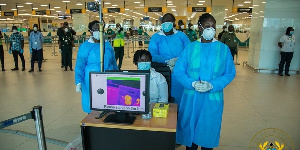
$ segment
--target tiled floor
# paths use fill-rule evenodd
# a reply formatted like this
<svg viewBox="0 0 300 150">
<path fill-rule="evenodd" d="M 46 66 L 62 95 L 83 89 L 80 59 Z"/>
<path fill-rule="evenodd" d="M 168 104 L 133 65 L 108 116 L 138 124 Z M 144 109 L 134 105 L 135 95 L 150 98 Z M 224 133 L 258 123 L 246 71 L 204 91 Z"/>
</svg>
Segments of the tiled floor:
<svg viewBox="0 0 300 150">
<path fill-rule="evenodd" d="M 240 51 L 239 62 L 241 65 L 236 65 L 237 75 L 233 82 L 225 89 L 225 104 L 220 142 L 220 146 L 215 150 L 244 150 L 248 149 L 252 138 L 261 130 L 267 128 L 279 128 L 289 135 L 294 142 L 295 149 L 300 149 L 300 75 L 285 76 L 281 77 L 275 74 L 261 74 L 255 73 L 246 67 L 242 65 L 247 59 L 247 51 Z M 43 106 L 43 113 L 46 138 L 47 137 L 69 142 L 76 138 L 80 133 L 79 123 L 86 115 L 81 108 L 81 95 L 75 92 L 74 76 L 74 72 L 69 71 L 65 72 L 60 67 L 60 56 L 52 56 L 53 48 L 48 45 L 45 46 L 44 57 L 47 61 L 43 63 L 42 72 L 27 73 L 30 68 L 28 45 L 26 45 L 27 52 L 25 52 L 26 62 L 26 72 L 9 70 L 14 67 L 13 57 L 5 50 L 5 72 L 0 72 L 0 121 L 2 121 L 31 111 L 33 106 L 38 105 Z M 29 150 L 38 149 L 37 140 L 12 134 L 0 133 L 0 150 Z M 35 133 L 34 121 L 29 120 L 4 129 L 20 130 L 31 133 Z M 123 69 L 136 69 L 132 62 L 132 54 L 134 53 L 129 52 L 131 58 L 124 58 Z M 47 143 L 48 150 L 63 150 L 64 147 Z M 182 146 L 176 150 L 183 150 L 186 148 Z"/>
</svg>

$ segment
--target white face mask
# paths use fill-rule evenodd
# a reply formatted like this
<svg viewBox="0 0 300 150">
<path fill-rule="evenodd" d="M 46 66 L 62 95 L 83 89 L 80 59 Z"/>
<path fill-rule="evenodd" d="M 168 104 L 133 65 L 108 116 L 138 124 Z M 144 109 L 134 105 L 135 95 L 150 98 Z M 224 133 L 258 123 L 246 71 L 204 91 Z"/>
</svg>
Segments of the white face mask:
<svg viewBox="0 0 300 150">
<path fill-rule="evenodd" d="M 201 24 L 199 25 L 202 27 L 203 31 L 202 35 L 205 40 L 212 40 L 215 35 L 216 32 L 214 28 L 212 27 L 204 29 Z"/>
<path fill-rule="evenodd" d="M 17 33 L 17 30 L 13 30 L 13 33 Z"/>
<path fill-rule="evenodd" d="M 226 32 L 228 32 L 228 29 L 226 28 L 223 30 Z"/>
<path fill-rule="evenodd" d="M 34 31 L 37 31 L 37 27 L 34 27 Z"/>
<path fill-rule="evenodd" d="M 93 34 L 94 39 L 99 40 L 100 40 L 100 32 L 98 31 L 94 31 Z"/>
<path fill-rule="evenodd" d="M 234 32 L 227 32 L 231 34 Z"/>
<path fill-rule="evenodd" d="M 182 28 L 180 29 L 184 29 L 184 25 L 179 26 Z"/>
<path fill-rule="evenodd" d="M 67 32 L 68 32 L 68 28 L 65 28 L 64 31 Z"/>
</svg>

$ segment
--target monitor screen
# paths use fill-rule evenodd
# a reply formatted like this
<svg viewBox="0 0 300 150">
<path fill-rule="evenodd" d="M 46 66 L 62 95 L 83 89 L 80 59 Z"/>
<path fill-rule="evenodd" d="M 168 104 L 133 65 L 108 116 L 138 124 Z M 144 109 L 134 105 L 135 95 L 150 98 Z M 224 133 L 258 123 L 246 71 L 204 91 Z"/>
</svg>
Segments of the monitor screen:
<svg viewBox="0 0 300 150">
<path fill-rule="evenodd" d="M 117 72 L 113 71 L 111 72 L 90 72 L 90 86 L 91 110 L 110 111 L 118 112 L 139 113 L 148 113 L 149 109 L 149 78 L 150 72 L 141 71 L 127 72 L 129 71 Z"/>
</svg>

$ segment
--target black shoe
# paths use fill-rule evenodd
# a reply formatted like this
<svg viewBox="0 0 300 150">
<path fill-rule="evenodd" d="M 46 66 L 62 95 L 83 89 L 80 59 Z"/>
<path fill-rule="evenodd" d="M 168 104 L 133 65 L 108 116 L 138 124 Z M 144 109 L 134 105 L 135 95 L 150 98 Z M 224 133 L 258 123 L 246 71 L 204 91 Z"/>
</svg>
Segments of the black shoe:
<svg viewBox="0 0 300 150">
<path fill-rule="evenodd" d="M 61 69 L 62 68 L 65 66 L 61 65 Z"/>
<path fill-rule="evenodd" d="M 283 74 L 282 73 L 278 73 L 279 76 L 283 76 Z"/>
<path fill-rule="evenodd" d="M 64 71 L 67 71 L 67 69 L 66 67 Z"/>
<path fill-rule="evenodd" d="M 2 70 L 2 71 L 6 71 L 3 67 Z"/>
<path fill-rule="evenodd" d="M 42 72 L 42 70 L 43 69 L 39 68 L 39 72 Z"/>
<path fill-rule="evenodd" d="M 10 70 L 13 70 L 11 71 L 20 70 L 18 68 L 14 68 Z"/>
<path fill-rule="evenodd" d="M 34 69 L 30 69 L 28 72 L 34 72 Z"/>
<path fill-rule="evenodd" d="M 285 74 L 286 76 L 290 76 L 290 74 Z"/>
<path fill-rule="evenodd" d="M 73 71 L 72 67 L 71 69 L 70 67 L 70 71 Z"/>
<path fill-rule="evenodd" d="M 22 68 L 22 71 L 25 71 L 25 68 Z"/>
</svg>

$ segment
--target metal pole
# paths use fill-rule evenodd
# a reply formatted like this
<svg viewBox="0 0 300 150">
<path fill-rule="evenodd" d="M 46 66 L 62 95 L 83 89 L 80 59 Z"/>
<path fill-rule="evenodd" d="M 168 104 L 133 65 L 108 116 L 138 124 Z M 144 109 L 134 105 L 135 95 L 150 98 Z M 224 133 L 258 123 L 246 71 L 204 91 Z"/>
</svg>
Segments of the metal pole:
<svg viewBox="0 0 300 150">
<path fill-rule="evenodd" d="M 37 139 L 39 147 L 39 150 L 47 150 L 45 138 L 43 122 L 42 115 L 42 106 L 34 106 L 33 108 L 35 124 L 36 127 Z"/>
<path fill-rule="evenodd" d="M 97 1 L 99 2 L 99 14 L 100 30 L 100 72 L 104 72 L 104 42 L 103 31 L 103 27 L 104 23 L 102 21 L 102 9 L 101 4 L 102 6 L 101 0 Z"/>
<path fill-rule="evenodd" d="M 136 40 L 135 42 L 136 39 L 136 36 L 133 36 L 133 51 L 130 53 L 134 53 L 135 44 Z"/>
<path fill-rule="evenodd" d="M 53 48 L 53 55 L 51 56 L 57 56 L 55 50 L 55 37 L 52 38 Z"/>
<path fill-rule="evenodd" d="M 129 36 L 127 39 L 127 57 L 125 58 L 131 58 L 129 55 Z"/>
<path fill-rule="evenodd" d="M 238 62 L 238 55 L 239 43 L 237 43 L 236 56 L 236 63 L 234 64 L 239 65 L 240 65 Z"/>
</svg>

